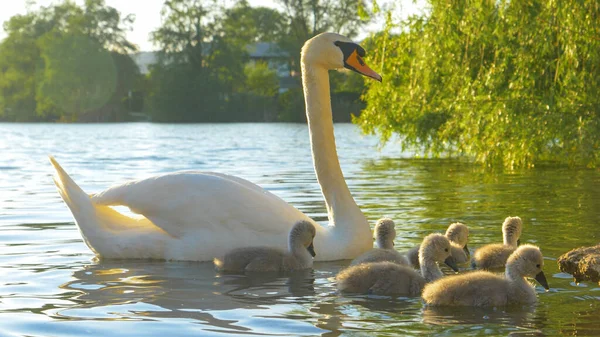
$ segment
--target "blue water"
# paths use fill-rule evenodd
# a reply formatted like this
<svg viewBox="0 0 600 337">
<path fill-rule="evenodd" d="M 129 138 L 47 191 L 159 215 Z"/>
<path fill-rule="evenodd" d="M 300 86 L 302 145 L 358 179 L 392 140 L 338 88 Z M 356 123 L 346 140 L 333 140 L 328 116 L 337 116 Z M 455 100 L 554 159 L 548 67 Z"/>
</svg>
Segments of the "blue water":
<svg viewBox="0 0 600 337">
<path fill-rule="evenodd" d="M 600 287 L 591 283 L 574 284 L 570 276 L 559 272 L 555 260 L 562 253 L 577 246 L 597 244 L 600 239 L 600 170 L 547 167 L 515 171 L 489 170 L 457 160 L 415 159 L 393 143 L 378 150 L 377 138 L 361 136 L 354 125 L 336 124 L 336 136 L 342 168 L 351 191 L 372 225 L 379 217 L 390 216 L 397 224 L 396 248 L 402 250 L 412 247 L 427 233 L 444 230 L 449 223 L 460 220 L 471 227 L 470 248 L 500 240 L 500 226 L 505 216 L 518 215 L 525 221 L 522 241 L 539 245 L 545 256 L 545 271 L 552 290 L 546 293 L 538 286 L 539 303 L 531 307 L 446 310 L 425 308 L 418 299 L 338 295 L 332 279 L 349 261 L 316 263 L 313 271 L 280 277 L 269 276 L 257 277 L 216 275 L 210 263 L 129 261 L 97 261 L 82 240 L 68 210 L 53 186 L 47 154 L 53 154 L 86 192 L 97 192 L 113 184 L 160 173 L 191 169 L 217 171 L 241 176 L 271 191 L 320 222 L 326 222 L 326 212 L 312 166 L 306 125 L 278 124 L 161 125 L 138 124 L 66 125 L 54 124 L 0 124 L 0 336 L 49 336 L 114 335 L 133 336 L 312 335 L 335 336 L 343 335 L 414 336 L 426 334 L 450 336 L 504 335 L 600 335 Z"/>
</svg>

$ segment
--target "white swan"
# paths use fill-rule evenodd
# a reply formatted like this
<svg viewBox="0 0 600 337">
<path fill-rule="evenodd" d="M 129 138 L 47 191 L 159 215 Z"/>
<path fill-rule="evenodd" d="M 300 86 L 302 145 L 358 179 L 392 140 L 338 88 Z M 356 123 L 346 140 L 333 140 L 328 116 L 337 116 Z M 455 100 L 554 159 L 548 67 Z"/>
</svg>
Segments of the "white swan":
<svg viewBox="0 0 600 337">
<path fill-rule="evenodd" d="M 208 261 L 221 256 L 231 249 L 253 246 L 267 246 L 285 249 L 290 228 L 298 221 L 309 221 L 316 225 L 315 250 L 319 252 L 318 260 L 352 259 L 372 248 L 371 230 L 366 219 L 356 204 L 345 182 L 339 163 L 335 145 L 330 97 L 328 70 L 345 67 L 380 81 L 382 77 L 367 66 L 362 59 L 365 53 L 363 48 L 341 35 L 332 33 L 323 33 L 307 41 L 301 51 L 302 79 L 314 167 L 328 209 L 329 225 L 325 227 L 318 225 L 308 217 L 275 195 L 244 179 L 224 174 L 208 172 L 178 172 L 125 183 L 90 196 L 83 192 L 51 156 L 50 160 L 56 171 L 54 179 L 60 194 L 72 213 L 85 242 L 100 258 L 151 258 L 155 259 Z M 121 213 L 108 206 L 125 206 L 144 217 L 136 219 Z"/>
</svg>

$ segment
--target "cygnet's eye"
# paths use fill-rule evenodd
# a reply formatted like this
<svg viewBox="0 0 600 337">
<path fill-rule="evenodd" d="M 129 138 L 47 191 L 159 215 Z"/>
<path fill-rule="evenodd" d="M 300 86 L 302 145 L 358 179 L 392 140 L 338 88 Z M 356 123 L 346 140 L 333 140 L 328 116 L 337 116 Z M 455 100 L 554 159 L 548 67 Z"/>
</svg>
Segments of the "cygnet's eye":
<svg viewBox="0 0 600 337">
<path fill-rule="evenodd" d="M 448 252 L 448 248 L 447 249 L 446 247 L 445 252 Z"/>
<path fill-rule="evenodd" d="M 537 264 L 536 267 L 539 268 L 540 268 L 540 264 Z"/>
</svg>

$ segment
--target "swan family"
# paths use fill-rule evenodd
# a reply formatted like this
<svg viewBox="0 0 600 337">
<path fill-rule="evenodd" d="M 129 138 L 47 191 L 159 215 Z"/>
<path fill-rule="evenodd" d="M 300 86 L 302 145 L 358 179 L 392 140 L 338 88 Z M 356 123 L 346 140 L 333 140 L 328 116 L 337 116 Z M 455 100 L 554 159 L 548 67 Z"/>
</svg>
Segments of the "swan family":
<svg viewBox="0 0 600 337">
<path fill-rule="evenodd" d="M 302 82 L 314 169 L 327 208 L 329 224 L 323 227 L 280 198 L 249 181 L 223 173 L 191 171 L 176 172 L 123 183 L 94 194 L 86 194 L 52 156 L 50 161 L 55 170 L 54 180 L 60 195 L 71 211 L 85 243 L 99 258 L 113 258 L 212 261 L 219 272 L 286 272 L 312 268 L 314 260 L 324 261 L 354 259 L 350 267 L 341 271 L 336 277 L 337 287 L 342 292 L 388 295 L 422 296 L 426 303 L 432 305 L 504 305 L 514 303 L 533 303 L 536 299 L 535 290 L 524 278 L 533 277 L 548 289 L 542 269 L 543 261 L 540 248 L 530 245 L 517 246 L 522 227 L 520 218 L 507 218 L 503 227 L 504 244 L 475 251 L 473 266 L 486 269 L 506 266 L 505 276 L 501 276 L 485 271 L 446 276 L 438 266 L 441 261 L 457 272 L 456 262 L 465 263 L 470 259 L 467 244 L 469 230 L 463 223 L 451 224 L 445 235 L 433 233 L 425 237 L 421 245 L 402 255 L 394 249 L 395 225 L 391 219 L 381 219 L 374 228 L 378 247 L 373 249 L 372 234 L 367 220 L 352 197 L 339 164 L 334 137 L 328 70 L 346 68 L 378 81 L 383 78 L 364 63 L 365 49 L 343 36 L 332 33 L 322 33 L 307 41 L 301 51 Z M 124 206 L 140 216 L 130 216 L 116 210 L 113 206 Z"/>
<path fill-rule="evenodd" d="M 384 218 L 378 221 L 375 227 L 375 236 L 378 246 L 353 260 L 348 267 L 340 271 L 335 278 L 337 288 L 340 293 L 353 293 L 374 295 L 422 297 L 425 304 L 431 306 L 468 306 L 483 307 L 490 306 L 527 305 L 537 302 L 537 295 L 534 287 L 526 279 L 533 278 L 548 291 L 549 286 L 543 271 L 544 260 L 540 248 L 530 244 L 521 245 L 513 250 L 506 261 L 506 267 L 504 275 L 481 270 L 446 276 L 438 264 L 443 262 L 455 272 L 459 272 L 452 247 L 457 245 L 447 237 L 452 235 L 436 233 L 427 235 L 418 248 L 419 271 L 415 270 L 406 257 L 393 249 L 393 242 L 396 235 L 395 224 L 392 219 Z M 293 226 L 288 235 L 288 252 L 268 247 L 251 247 L 234 249 L 221 258 L 214 259 L 215 268 L 220 272 L 248 273 L 255 272 L 288 272 L 312 268 L 312 259 L 315 255 L 313 240 L 316 232 L 311 222 L 301 221 Z M 508 217 L 503 225 L 504 233 L 509 232 L 506 224 L 522 223 L 518 217 Z M 451 224 L 451 232 L 455 231 L 462 232 L 466 225 Z M 496 251 L 498 255 L 497 260 L 504 255 L 504 251 Z M 486 245 L 479 249 L 487 250 Z M 457 251 L 464 253 L 461 248 Z M 492 255 L 494 251 L 487 253 Z"/>
<path fill-rule="evenodd" d="M 319 253 L 315 259 L 325 261 L 355 258 L 373 247 L 370 225 L 354 200 L 343 177 L 336 150 L 330 97 L 329 70 L 346 68 L 379 81 L 382 77 L 364 63 L 365 49 L 344 36 L 332 33 L 323 33 L 307 41 L 301 51 L 302 79 L 314 169 L 324 198 L 329 219 L 328 226 L 322 226 L 277 196 L 246 180 L 222 173 L 189 171 L 166 174 L 113 186 L 99 193 L 88 195 L 70 177 L 54 158 L 49 158 L 55 170 L 54 179 L 60 195 L 71 211 L 86 244 L 99 258 L 144 258 L 174 260 L 210 261 L 225 254 L 228 250 L 253 246 L 266 246 L 286 250 L 288 230 L 298 221 L 312 222 L 316 230 L 314 246 Z M 125 206 L 142 217 L 132 217 L 116 210 L 111 206 Z"/>
</svg>

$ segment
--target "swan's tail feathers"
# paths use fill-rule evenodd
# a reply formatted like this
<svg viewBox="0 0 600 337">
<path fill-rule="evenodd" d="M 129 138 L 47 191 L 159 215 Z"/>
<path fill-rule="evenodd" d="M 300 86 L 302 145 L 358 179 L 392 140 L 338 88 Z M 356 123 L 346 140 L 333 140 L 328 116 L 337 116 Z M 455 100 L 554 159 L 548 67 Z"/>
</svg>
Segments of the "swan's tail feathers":
<svg viewBox="0 0 600 337">
<path fill-rule="evenodd" d="M 55 170 L 54 181 L 62 198 L 70 209 L 85 242 L 91 250 L 101 257 L 114 258 L 137 256 L 162 258 L 161 245 L 153 246 L 157 249 L 146 252 L 135 251 L 135 247 L 118 240 L 134 237 L 139 238 L 140 233 L 160 234 L 161 239 L 165 232 L 158 231 L 156 226 L 146 218 L 135 219 L 119 212 L 111 207 L 94 203 L 88 194 L 81 189 L 51 155 L 50 161 Z"/>
<path fill-rule="evenodd" d="M 94 237 L 98 235 L 101 228 L 98 219 L 94 205 L 89 197 L 72 179 L 53 157 L 49 156 L 50 161 L 55 170 L 54 181 L 58 189 L 60 195 L 71 211 L 80 230 L 87 244 L 94 250 L 91 246 L 89 240 L 93 240 Z"/>
<path fill-rule="evenodd" d="M 80 196 L 85 195 L 89 200 L 89 197 L 72 179 L 60 165 L 53 156 L 49 156 L 50 161 L 55 170 L 55 174 L 53 178 L 56 185 L 63 200 L 68 204 L 71 203 L 70 196 Z"/>
</svg>

